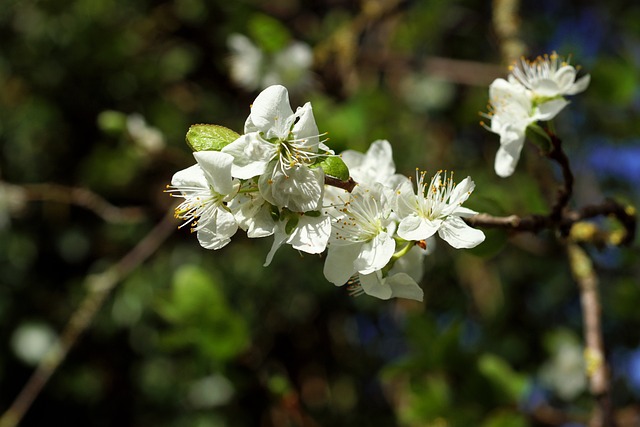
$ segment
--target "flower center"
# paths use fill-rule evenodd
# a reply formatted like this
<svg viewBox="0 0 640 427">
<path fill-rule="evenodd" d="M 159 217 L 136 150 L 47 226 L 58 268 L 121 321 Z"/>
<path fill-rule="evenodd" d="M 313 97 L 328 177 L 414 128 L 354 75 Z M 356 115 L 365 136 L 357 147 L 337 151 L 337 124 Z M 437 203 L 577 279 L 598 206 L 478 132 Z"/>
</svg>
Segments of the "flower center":
<svg viewBox="0 0 640 427">
<path fill-rule="evenodd" d="M 178 192 L 181 194 L 170 194 L 174 197 L 183 197 L 186 199 L 176 207 L 174 214 L 175 218 L 184 220 L 185 222 L 179 226 L 180 228 L 188 224 L 191 225 L 192 231 L 196 231 L 206 225 L 213 216 L 217 208 L 223 205 L 223 200 L 225 196 L 214 191 L 213 188 L 193 187 L 169 187 L 166 192 L 174 193 Z"/>
<path fill-rule="evenodd" d="M 346 215 L 337 219 L 335 225 L 336 229 L 336 239 L 352 243 L 369 241 L 382 232 L 386 232 L 386 228 L 383 223 L 382 213 L 378 202 L 373 195 L 367 192 L 364 194 L 352 194 L 349 201 L 345 203 L 345 207 L 341 211 Z"/>
</svg>

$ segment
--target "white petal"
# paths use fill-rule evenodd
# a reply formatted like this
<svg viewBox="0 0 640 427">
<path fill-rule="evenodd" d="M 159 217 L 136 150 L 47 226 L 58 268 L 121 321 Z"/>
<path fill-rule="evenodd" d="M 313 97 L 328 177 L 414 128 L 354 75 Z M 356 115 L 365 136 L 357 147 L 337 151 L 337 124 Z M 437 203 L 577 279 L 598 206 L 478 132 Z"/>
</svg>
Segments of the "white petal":
<svg viewBox="0 0 640 427">
<path fill-rule="evenodd" d="M 399 185 L 395 188 L 394 203 L 394 209 L 401 218 L 413 214 L 417 207 L 416 197 L 412 182 L 408 179 L 404 180 L 401 180 Z"/>
<path fill-rule="evenodd" d="M 395 251 L 395 241 L 388 233 L 380 233 L 370 241 L 362 245 L 359 255 L 353 265 L 360 274 L 367 274 L 383 268 L 389 261 Z"/>
<path fill-rule="evenodd" d="M 353 264 L 360 251 L 360 244 L 342 245 L 334 245 L 330 244 L 328 247 L 328 251 L 323 270 L 326 279 L 337 286 L 343 286 L 356 271 Z"/>
<path fill-rule="evenodd" d="M 358 183 L 368 183 L 379 182 L 388 185 L 387 180 L 395 174 L 395 166 L 392 155 L 392 149 L 390 143 L 386 140 L 376 140 L 370 146 L 365 155 L 353 150 L 347 150 L 340 155 L 349 169 L 351 177 Z"/>
<path fill-rule="evenodd" d="M 279 207 L 284 207 L 296 212 L 304 212 L 318 210 L 321 206 L 324 190 L 324 173 L 321 168 L 317 168 L 311 169 L 305 166 L 299 164 L 284 171 L 281 169 L 278 161 L 274 160 L 266 169 L 264 174 L 259 177 L 259 189 L 263 197 L 270 203 Z"/>
<path fill-rule="evenodd" d="M 275 228 L 275 223 L 271 216 L 268 205 L 264 204 L 248 222 L 247 236 L 250 238 L 260 238 L 269 236 L 274 234 Z"/>
<path fill-rule="evenodd" d="M 323 252 L 325 249 L 331 233 L 331 221 L 329 217 L 324 215 L 319 217 L 313 217 L 306 215 L 301 215 L 299 222 L 295 229 L 287 241 L 290 244 L 296 249 L 307 253 L 316 254 Z"/>
<path fill-rule="evenodd" d="M 567 95 L 572 95 L 577 94 L 584 91 L 588 86 L 590 82 L 590 75 L 585 75 L 576 81 L 572 86 L 568 92 L 567 90 Z"/>
<path fill-rule="evenodd" d="M 567 94 L 567 91 L 573 86 L 577 72 L 573 66 L 567 65 L 558 69 L 553 77 L 560 89 L 560 92 L 554 95 L 562 95 Z"/>
<path fill-rule="evenodd" d="M 274 235 L 274 241 L 270 250 L 266 258 L 265 262 L 263 266 L 265 267 L 269 266 L 276 252 L 279 248 L 286 240 L 288 237 L 284 229 L 284 226 L 278 226 L 279 224 L 275 226 Z"/>
<path fill-rule="evenodd" d="M 480 230 L 475 229 L 467 225 L 461 218 L 454 216 L 449 216 L 442 224 L 438 232 L 439 236 L 453 247 L 458 249 L 463 248 L 472 248 L 484 241 L 485 237 L 484 233 Z"/>
<path fill-rule="evenodd" d="M 385 284 L 385 280 L 382 276 L 382 274 L 379 270 L 366 275 L 360 275 L 359 280 L 363 290 L 366 294 L 380 299 L 387 300 L 392 297 L 392 289 Z"/>
<path fill-rule="evenodd" d="M 297 109 L 295 116 L 298 120 L 293 127 L 292 132 L 294 137 L 301 146 L 305 147 L 306 150 L 313 152 L 318 152 L 319 137 L 318 139 L 319 132 L 315 121 L 311 105 L 308 101 L 304 106 Z"/>
<path fill-rule="evenodd" d="M 423 291 L 411 277 L 403 273 L 399 273 L 383 279 L 380 271 L 373 272 L 375 273 L 360 276 L 360 283 L 365 293 L 372 296 L 385 300 L 392 298 L 404 298 L 422 301 L 424 296 Z"/>
<path fill-rule="evenodd" d="M 275 223 L 271 216 L 269 206 L 259 194 L 255 193 L 237 195 L 229 204 L 229 208 L 237 220 L 239 227 L 246 231 L 249 238 L 256 238 L 265 237 L 274 234 Z"/>
<path fill-rule="evenodd" d="M 200 245 L 207 249 L 220 249 L 229 243 L 232 237 L 236 232 L 238 227 L 235 219 L 231 213 L 222 208 L 218 208 L 215 213 L 206 225 L 199 229 L 198 230 L 197 235 Z"/>
<path fill-rule="evenodd" d="M 471 217 L 477 214 L 478 212 L 465 207 L 460 206 L 451 212 L 451 215 L 460 216 L 458 217 L 466 218 Z"/>
<path fill-rule="evenodd" d="M 538 112 L 535 117 L 539 120 L 546 121 L 553 119 L 569 102 L 563 98 L 558 98 L 543 103 L 538 106 Z"/>
<path fill-rule="evenodd" d="M 171 185 L 176 188 L 185 187 L 191 187 L 208 188 L 208 184 L 204 173 L 199 165 L 195 163 L 195 165 L 177 172 L 173 176 L 171 181 Z"/>
<path fill-rule="evenodd" d="M 279 85 L 275 85 L 267 88 L 260 93 L 252 105 L 250 115 L 245 123 L 245 133 L 258 132 L 263 132 L 267 139 L 275 137 L 282 139 L 286 138 L 294 119 L 292 110 L 289 101 L 288 92 L 285 87 Z"/>
<path fill-rule="evenodd" d="M 410 299 L 418 301 L 423 301 L 424 293 L 421 287 L 408 275 L 404 273 L 399 273 L 394 275 L 390 275 L 387 279 L 386 283 L 392 289 L 392 298 L 401 298 Z"/>
<path fill-rule="evenodd" d="M 433 220 L 433 221 L 413 215 L 410 215 L 402 219 L 398 228 L 397 233 L 402 239 L 414 241 L 418 241 L 426 239 L 435 234 L 440 227 L 442 220 Z"/>
<path fill-rule="evenodd" d="M 524 142 L 524 134 L 522 138 L 511 142 L 507 144 L 502 144 L 498 150 L 496 155 L 494 167 L 497 174 L 502 177 L 507 177 L 512 175 L 519 160 Z"/>
<path fill-rule="evenodd" d="M 213 188 L 218 194 L 227 195 L 232 193 L 233 189 L 231 170 L 232 164 L 234 159 L 232 155 L 216 151 L 202 151 L 193 153 L 194 156 L 206 175 L 209 182 Z"/>
<path fill-rule="evenodd" d="M 248 179 L 264 173 L 266 166 L 270 160 L 274 158 L 277 154 L 275 145 L 261 138 L 258 133 L 252 133 L 241 136 L 236 140 L 222 149 L 222 152 L 232 155 L 234 159 L 231 172 L 233 176 L 240 179 Z"/>
<path fill-rule="evenodd" d="M 475 188 L 475 184 L 470 177 L 466 177 L 466 178 L 456 185 L 449 197 L 448 204 L 454 207 L 458 206 L 465 202 L 468 198 Z"/>
</svg>

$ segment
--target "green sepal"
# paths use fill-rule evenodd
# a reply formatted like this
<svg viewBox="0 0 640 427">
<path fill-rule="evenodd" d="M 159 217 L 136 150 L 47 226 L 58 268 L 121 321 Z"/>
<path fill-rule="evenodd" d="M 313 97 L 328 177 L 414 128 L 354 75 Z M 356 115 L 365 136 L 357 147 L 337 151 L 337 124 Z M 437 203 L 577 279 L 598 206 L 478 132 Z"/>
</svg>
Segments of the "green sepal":
<svg viewBox="0 0 640 427">
<path fill-rule="evenodd" d="M 342 181 L 348 181 L 350 176 L 348 167 L 347 166 L 340 157 L 331 155 L 326 157 L 319 162 L 313 165 L 315 167 L 321 167 L 325 173 L 330 176 L 334 177 Z"/>
<path fill-rule="evenodd" d="M 271 205 L 270 208 L 270 214 L 271 218 L 275 221 L 282 219 L 280 215 L 280 213 L 277 207 L 273 205 Z"/>
<path fill-rule="evenodd" d="M 319 211 L 306 211 L 308 212 L 304 212 L 304 215 L 311 217 L 319 217 L 321 216 L 321 212 Z"/>
<path fill-rule="evenodd" d="M 299 218 L 301 218 L 297 215 L 292 215 L 289 219 L 285 225 L 285 231 L 287 235 L 293 234 L 292 233 L 298 224 L 299 222 Z"/>
<path fill-rule="evenodd" d="M 534 123 L 529 125 L 526 129 L 526 137 L 538 147 L 543 153 L 547 153 L 551 151 L 552 143 L 550 137 L 544 129 L 539 125 Z"/>
<path fill-rule="evenodd" d="M 239 138 L 239 134 L 223 126 L 207 124 L 195 124 L 190 127 L 186 135 L 186 141 L 187 143 L 193 151 L 219 151 L 224 147 Z"/>
</svg>

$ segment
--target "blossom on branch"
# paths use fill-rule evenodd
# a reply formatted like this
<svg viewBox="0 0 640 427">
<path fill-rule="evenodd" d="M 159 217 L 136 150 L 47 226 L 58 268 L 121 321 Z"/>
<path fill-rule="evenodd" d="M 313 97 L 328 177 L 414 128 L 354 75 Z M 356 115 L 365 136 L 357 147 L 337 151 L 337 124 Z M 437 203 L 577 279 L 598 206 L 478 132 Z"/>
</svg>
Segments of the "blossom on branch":
<svg viewBox="0 0 640 427">
<path fill-rule="evenodd" d="M 310 103 L 298 108 L 294 114 L 290 106 L 287 89 L 282 86 L 271 86 L 259 94 L 252 106 L 251 112 L 245 124 L 245 134 L 223 148 L 222 152 L 233 156 L 232 176 L 241 179 L 248 179 L 259 176 L 258 182 L 260 193 L 265 200 L 276 206 L 298 212 L 316 211 L 321 206 L 324 190 L 324 171 L 319 167 L 312 167 L 320 157 L 333 154 L 319 139 L 319 134 Z"/>
<path fill-rule="evenodd" d="M 397 213 L 400 219 L 397 234 L 402 238 L 409 241 L 423 241 L 437 233 L 444 240 L 455 248 L 472 248 L 484 241 L 485 237 L 483 232 L 467 225 L 461 218 L 475 215 L 476 212 L 462 206 L 476 186 L 469 176 L 458 184 L 454 184 L 452 174 L 447 177 L 446 172 L 439 171 L 434 175 L 429 184 L 425 181 L 426 172 L 417 172 L 417 193 L 413 189 L 412 183 L 404 183 L 397 189 Z"/>
<path fill-rule="evenodd" d="M 231 172 L 232 156 L 224 153 L 213 151 L 203 151 L 194 153 L 197 164 L 175 173 L 167 191 L 176 197 L 181 197 L 185 199 L 175 210 L 175 216 L 186 221 L 183 225 L 190 224 L 200 243 L 205 249 L 219 249 L 228 244 L 238 228 L 237 221 L 226 205 L 236 194 L 239 187 L 239 181 L 232 179 Z"/>
<path fill-rule="evenodd" d="M 508 177 L 513 173 L 518 163 L 528 128 L 540 121 L 550 121 L 570 103 L 563 97 L 583 92 L 590 82 L 590 76 L 586 75 L 576 80 L 577 70 L 554 53 L 531 61 L 522 59 L 511 68 L 511 73 L 506 80 L 501 78 L 494 80 L 489 89 L 489 112 L 484 116 L 491 120 L 490 126 L 484 127 L 500 136 L 500 146 L 495 159 L 495 172 L 502 177 Z"/>
</svg>

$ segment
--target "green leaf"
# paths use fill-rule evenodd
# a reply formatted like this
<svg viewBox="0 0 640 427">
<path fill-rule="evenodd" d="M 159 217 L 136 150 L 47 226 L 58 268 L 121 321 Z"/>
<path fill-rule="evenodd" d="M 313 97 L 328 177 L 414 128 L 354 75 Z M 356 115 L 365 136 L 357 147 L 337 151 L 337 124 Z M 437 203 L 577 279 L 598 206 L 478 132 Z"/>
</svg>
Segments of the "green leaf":
<svg viewBox="0 0 640 427">
<path fill-rule="evenodd" d="M 348 168 L 341 158 L 337 156 L 328 156 L 318 163 L 318 164 L 323 170 L 327 175 L 334 177 L 342 181 L 348 181 L 350 176 Z"/>
<path fill-rule="evenodd" d="M 186 139 L 187 143 L 193 151 L 219 151 L 224 147 L 239 138 L 239 134 L 223 126 L 207 124 L 197 124 L 190 127 L 186 135 Z"/>
</svg>

